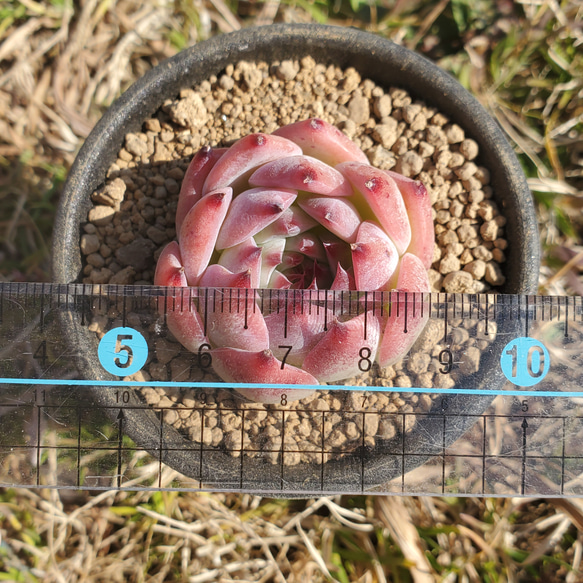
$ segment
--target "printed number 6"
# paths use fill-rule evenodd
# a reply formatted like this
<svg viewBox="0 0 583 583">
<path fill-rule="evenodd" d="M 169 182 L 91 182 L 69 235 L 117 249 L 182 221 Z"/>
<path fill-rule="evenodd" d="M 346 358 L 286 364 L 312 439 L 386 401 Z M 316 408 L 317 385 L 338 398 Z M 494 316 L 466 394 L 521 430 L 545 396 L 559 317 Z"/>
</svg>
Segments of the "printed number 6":
<svg viewBox="0 0 583 583">
<path fill-rule="evenodd" d="M 105 334 L 99 343 L 98 350 L 98 355 L 100 363 L 107 372 L 117 376 L 128 376 L 137 372 L 145 365 L 148 355 L 148 348 L 147 343 L 143 335 L 135 329 L 126 327 L 119 327 L 111 330 Z"/>
</svg>

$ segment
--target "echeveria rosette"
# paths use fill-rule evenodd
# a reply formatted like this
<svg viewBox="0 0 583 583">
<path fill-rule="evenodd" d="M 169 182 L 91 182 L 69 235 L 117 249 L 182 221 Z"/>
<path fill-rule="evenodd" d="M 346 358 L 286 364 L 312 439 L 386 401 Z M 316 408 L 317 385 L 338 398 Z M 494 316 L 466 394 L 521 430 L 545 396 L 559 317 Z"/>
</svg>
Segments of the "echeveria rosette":
<svg viewBox="0 0 583 583">
<path fill-rule="evenodd" d="M 427 292 L 430 288 L 427 273 L 433 258 L 434 231 L 429 193 L 420 182 L 371 166 L 365 154 L 337 128 L 316 118 L 285 126 L 270 135 L 259 133 L 241 138 L 229 148 L 202 148 L 194 157 L 183 180 L 176 215 L 177 242 L 170 243 L 159 256 L 154 284 L 173 287 L 235 288 L 239 293 L 229 295 L 229 309 L 215 310 L 205 327 L 198 311 L 167 307 L 167 325 L 178 341 L 193 353 L 204 345 L 210 345 L 213 369 L 225 382 L 311 385 L 341 381 L 361 373 L 358 356 L 365 347 L 367 359 L 385 367 L 404 357 L 426 322 L 420 309 L 408 311 L 406 334 L 404 330 L 404 310 L 389 317 L 365 305 L 357 316 L 348 316 L 327 304 L 317 311 L 327 310 L 324 318 L 313 310 L 281 309 L 263 316 L 253 294 L 240 291 L 258 288 L 291 289 L 306 297 L 316 290 Z M 268 403 L 279 402 L 283 392 L 290 401 L 306 396 L 306 390 L 244 389 L 239 391 L 252 400 Z"/>
</svg>

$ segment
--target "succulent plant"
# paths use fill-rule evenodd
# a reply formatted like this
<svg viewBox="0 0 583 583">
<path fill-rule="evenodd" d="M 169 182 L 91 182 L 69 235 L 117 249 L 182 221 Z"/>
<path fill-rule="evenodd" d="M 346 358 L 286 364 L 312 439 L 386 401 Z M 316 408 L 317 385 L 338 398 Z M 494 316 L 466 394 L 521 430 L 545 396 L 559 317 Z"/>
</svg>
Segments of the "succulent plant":
<svg viewBox="0 0 583 583">
<path fill-rule="evenodd" d="M 162 250 L 156 269 L 155 284 L 172 287 L 222 288 L 229 291 L 229 309 L 217 309 L 207 321 L 194 309 L 182 310 L 175 301 L 166 305 L 167 325 L 178 341 L 191 352 L 210 349 L 213 369 L 225 382 L 311 385 L 340 381 L 361 373 L 376 361 L 382 368 L 404 357 L 426 322 L 421 309 L 411 310 L 404 326 L 405 310 L 389 318 L 389 305 L 384 311 L 364 302 L 362 293 L 356 294 L 361 310 L 348 316 L 343 307 L 330 300 L 316 310 L 298 310 L 296 292 L 284 294 L 293 305 L 264 314 L 257 307 L 255 294 L 241 291 L 261 288 L 296 290 L 302 299 L 319 290 L 374 292 L 380 291 L 429 292 L 427 272 L 433 258 L 434 234 L 431 206 L 427 190 L 420 182 L 371 166 L 364 152 L 337 128 L 316 118 L 281 127 L 271 135 L 256 133 L 240 139 L 228 148 L 203 148 L 194 156 L 182 183 L 176 214 L 177 239 Z M 240 389 L 247 398 L 265 403 L 278 402 L 283 392 L 289 401 L 306 396 L 306 390 Z"/>
</svg>

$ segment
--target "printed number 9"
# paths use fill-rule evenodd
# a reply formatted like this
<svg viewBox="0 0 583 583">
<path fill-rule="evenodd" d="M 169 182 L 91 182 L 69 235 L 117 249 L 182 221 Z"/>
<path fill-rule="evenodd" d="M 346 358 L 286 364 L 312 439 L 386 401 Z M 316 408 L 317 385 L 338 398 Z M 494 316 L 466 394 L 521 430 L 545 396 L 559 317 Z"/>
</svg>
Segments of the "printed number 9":
<svg viewBox="0 0 583 583">
<path fill-rule="evenodd" d="M 117 376 L 129 376 L 140 370 L 146 362 L 148 355 L 148 348 L 147 343 L 142 334 L 133 328 L 123 327 L 119 327 L 111 330 L 104 335 L 99 344 L 98 349 L 98 357 L 101 364 L 106 371 Z"/>
</svg>

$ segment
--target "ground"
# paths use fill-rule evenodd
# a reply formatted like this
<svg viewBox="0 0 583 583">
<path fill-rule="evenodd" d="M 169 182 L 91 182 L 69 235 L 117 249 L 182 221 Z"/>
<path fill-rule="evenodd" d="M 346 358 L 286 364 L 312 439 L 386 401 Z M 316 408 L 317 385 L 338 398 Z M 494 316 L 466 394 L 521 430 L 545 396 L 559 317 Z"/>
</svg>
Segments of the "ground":
<svg viewBox="0 0 583 583">
<path fill-rule="evenodd" d="M 181 0 L 145 4 L 131 1 L 5 0 L 0 5 L 0 279 L 4 281 L 50 281 L 50 243 L 54 213 L 64 181 L 78 148 L 106 107 L 139 76 L 165 58 L 212 35 L 271 22 L 324 22 L 367 29 L 428 56 L 454 75 L 481 101 L 503 128 L 518 153 L 537 205 L 543 254 L 539 291 L 547 295 L 583 295 L 582 195 L 583 189 L 583 10 L 577 0 L 442 0 L 328 1 L 292 0 L 263 2 L 211 0 Z M 0 581 L 315 581 L 333 578 L 339 581 L 579 581 L 583 542 L 583 502 L 578 500 L 376 497 L 339 497 L 305 501 L 273 500 L 245 495 L 160 492 L 90 494 L 73 492 L 6 490 L 0 493 Z"/>
</svg>

